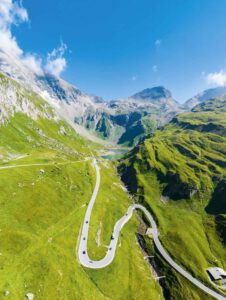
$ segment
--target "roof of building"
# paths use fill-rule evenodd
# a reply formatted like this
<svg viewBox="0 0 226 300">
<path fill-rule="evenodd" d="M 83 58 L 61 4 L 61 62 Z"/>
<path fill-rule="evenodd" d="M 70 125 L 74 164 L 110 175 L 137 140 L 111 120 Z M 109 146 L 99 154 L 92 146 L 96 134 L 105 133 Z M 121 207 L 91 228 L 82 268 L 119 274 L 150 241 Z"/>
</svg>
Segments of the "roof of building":
<svg viewBox="0 0 226 300">
<path fill-rule="evenodd" d="M 208 268 L 207 270 L 209 274 L 213 277 L 214 280 L 219 280 L 226 277 L 226 273 L 223 269 L 216 267 L 211 267 L 213 268 Z"/>
<path fill-rule="evenodd" d="M 151 228 L 147 228 L 146 233 L 146 235 L 151 236 L 153 235 L 153 229 Z"/>
</svg>

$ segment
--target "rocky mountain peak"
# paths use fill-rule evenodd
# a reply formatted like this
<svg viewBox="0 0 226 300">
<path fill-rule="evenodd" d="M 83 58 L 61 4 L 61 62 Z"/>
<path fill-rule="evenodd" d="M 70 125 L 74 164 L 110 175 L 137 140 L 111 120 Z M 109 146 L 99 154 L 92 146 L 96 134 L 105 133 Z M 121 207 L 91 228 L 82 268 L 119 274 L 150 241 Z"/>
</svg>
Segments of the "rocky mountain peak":
<svg viewBox="0 0 226 300">
<path fill-rule="evenodd" d="M 164 87 L 162 86 L 156 86 L 158 87 L 149 88 L 145 89 L 140 92 L 137 93 L 132 96 L 131 98 L 138 100 L 146 100 L 144 101 L 153 100 L 158 100 L 164 98 L 168 98 L 166 99 L 172 98 L 172 95 L 170 91 Z"/>
</svg>

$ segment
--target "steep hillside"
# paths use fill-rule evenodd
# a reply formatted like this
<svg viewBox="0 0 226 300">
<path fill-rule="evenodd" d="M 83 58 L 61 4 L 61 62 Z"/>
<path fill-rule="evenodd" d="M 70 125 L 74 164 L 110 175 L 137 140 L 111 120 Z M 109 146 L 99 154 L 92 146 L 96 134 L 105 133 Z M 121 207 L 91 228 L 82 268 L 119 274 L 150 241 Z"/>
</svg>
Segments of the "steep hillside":
<svg viewBox="0 0 226 300">
<path fill-rule="evenodd" d="M 77 259 L 77 243 L 87 204 L 91 197 L 95 182 L 95 172 L 92 165 L 91 152 L 95 153 L 96 146 L 80 137 L 75 132 L 43 98 L 1 74 L 0 81 L 0 181 L 0 242 L 0 299 L 13 299 L 17 300 L 26 299 L 25 295 L 29 293 L 33 294 L 35 300 L 70 299 L 111 299 L 113 294 L 115 299 L 131 299 L 131 294 L 134 298 L 143 299 L 148 295 L 153 299 L 163 299 L 161 288 L 151 275 L 148 267 L 137 244 L 134 233 L 137 227 L 137 222 L 135 218 L 123 230 L 123 234 L 120 239 L 121 246 L 118 250 L 115 260 L 109 268 L 96 271 L 82 268 Z M 118 217 L 123 215 L 132 201 L 124 190 L 112 164 L 99 159 L 99 164 L 101 168 L 101 186 L 91 221 L 89 242 L 91 256 L 96 257 L 104 255 L 108 243 L 111 237 L 110 233 Z M 100 241 L 100 246 L 95 242 L 98 234 Z M 104 229 L 99 231 L 101 223 Z"/>
<path fill-rule="evenodd" d="M 47 73 L 43 70 L 35 71 L 31 70 L 23 61 L 17 59 L 13 56 L 0 50 L 0 71 L 15 80 L 23 86 L 33 91 L 38 94 L 48 102 L 52 106 L 57 109 L 59 114 L 69 121 L 74 121 L 74 118 L 83 115 L 87 109 L 95 108 L 96 103 L 101 103 L 102 99 L 98 97 L 89 95 L 80 91 L 79 89 L 74 86 L 55 76 Z"/>
<path fill-rule="evenodd" d="M 205 269 L 211 266 L 219 266 L 226 269 L 226 253 L 225 246 L 226 218 L 225 202 L 226 154 L 226 98 L 222 98 L 206 101 L 195 108 L 190 112 L 180 114 L 161 130 L 156 131 L 153 137 L 146 140 L 126 156 L 119 164 L 119 170 L 123 180 L 134 195 L 136 200 L 147 206 L 156 217 L 160 231 L 160 238 L 170 254 L 179 264 L 183 266 L 192 274 L 208 285 L 209 283 Z M 161 259 L 157 256 L 157 261 L 165 270 L 166 278 L 164 282 L 169 299 L 189 299 L 193 297 L 204 299 L 196 291 L 194 296 L 185 283 L 181 284 L 181 278 L 176 274 L 172 274 L 171 270 L 162 263 Z M 153 249 L 150 243 L 146 241 L 149 251 Z M 177 290 L 171 287 L 177 285 Z"/>
</svg>

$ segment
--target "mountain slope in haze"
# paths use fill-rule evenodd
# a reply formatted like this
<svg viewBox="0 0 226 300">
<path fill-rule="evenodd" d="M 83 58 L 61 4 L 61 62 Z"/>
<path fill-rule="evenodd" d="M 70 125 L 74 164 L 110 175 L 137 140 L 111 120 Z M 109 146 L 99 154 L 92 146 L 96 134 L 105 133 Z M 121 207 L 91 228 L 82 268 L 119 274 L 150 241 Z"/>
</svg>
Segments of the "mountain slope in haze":
<svg viewBox="0 0 226 300">
<path fill-rule="evenodd" d="M 154 102 L 155 100 L 157 101 L 161 101 L 161 99 L 166 102 L 168 100 L 173 100 L 171 92 L 163 87 L 164 86 L 160 86 L 153 88 L 149 88 L 145 89 L 138 93 L 137 93 L 130 97 L 130 99 L 133 99 L 142 101 L 149 101 Z"/>
<path fill-rule="evenodd" d="M 110 102 L 105 101 L 99 97 L 86 94 L 82 92 L 77 88 L 61 79 L 42 70 L 37 71 L 33 70 L 24 62 L 0 50 L 0 71 L 20 83 L 25 87 L 30 89 L 37 93 L 56 109 L 59 114 L 69 123 L 74 126 L 78 133 L 91 137 L 89 133 L 93 135 L 116 144 L 124 144 L 128 146 L 135 144 L 146 135 L 151 133 L 153 129 L 153 120 L 155 120 L 155 127 L 166 123 L 182 109 L 179 106 L 173 99 L 169 91 L 162 87 L 158 87 L 145 90 L 129 98 Z"/>
<path fill-rule="evenodd" d="M 226 87 L 216 87 L 218 88 L 213 88 L 205 90 L 185 102 L 184 107 L 185 110 L 190 110 L 197 105 L 208 100 L 213 99 L 226 95 Z"/>
<path fill-rule="evenodd" d="M 212 266 L 219 266 L 226 270 L 226 250 L 225 246 L 226 236 L 225 184 L 226 180 L 226 97 L 208 100 L 197 106 L 192 111 L 180 114 L 161 130 L 157 130 L 152 138 L 147 139 L 131 151 L 119 164 L 119 170 L 123 180 L 137 201 L 147 206 L 153 213 L 157 220 L 160 232 L 160 238 L 167 250 L 174 259 L 194 276 L 209 285 L 206 269 Z M 188 299 L 192 298 L 203 299 L 204 296 L 198 296 L 199 291 L 194 292 L 188 287 L 186 281 L 182 284 L 180 276 L 170 270 L 158 256 L 156 261 L 165 271 L 166 278 L 164 284 L 169 298 L 174 299 Z M 146 239 L 146 244 L 152 256 L 153 248 Z M 177 290 L 171 287 L 177 285 Z"/>
<path fill-rule="evenodd" d="M 226 87 L 211 89 L 207 90 L 190 99 L 183 105 L 178 104 L 173 98 L 169 90 L 161 86 L 152 88 L 148 88 L 125 99 L 114 100 L 109 102 L 103 100 L 102 98 L 84 93 L 74 86 L 55 76 L 45 72 L 44 70 L 36 70 L 30 67 L 26 61 L 16 59 L 15 57 L 0 50 L 0 71 L 20 83 L 22 86 L 32 90 L 37 93 L 43 98 L 71 125 L 75 128 L 78 133 L 87 137 L 95 140 L 97 137 L 115 144 L 119 144 L 127 146 L 131 146 L 135 145 L 147 135 L 152 134 L 153 130 L 169 122 L 174 116 L 183 111 L 189 111 L 196 105 L 212 98 L 226 94 Z"/>
<path fill-rule="evenodd" d="M 112 140 L 119 144 L 123 144 L 128 146 L 132 146 L 136 144 L 145 136 L 152 133 L 156 127 L 161 126 L 169 121 L 178 113 L 182 111 L 182 109 L 178 103 L 172 98 L 170 91 L 161 86 L 152 88 L 146 89 L 128 98 L 111 101 L 105 105 L 108 106 L 100 108 L 96 111 L 90 111 L 87 115 L 83 115 L 81 123 L 89 129 L 95 131 L 104 138 Z"/>
<path fill-rule="evenodd" d="M 102 99 L 98 97 L 93 96 L 83 93 L 77 88 L 71 85 L 60 78 L 45 72 L 44 70 L 39 70 L 37 71 L 33 70 L 26 64 L 21 60 L 16 59 L 15 57 L 0 50 L 0 71 L 18 82 L 23 86 L 32 90 L 37 93 L 41 96 L 48 102 L 58 108 L 63 110 L 64 106 L 61 108 L 61 105 L 65 104 L 71 105 L 71 110 L 75 113 L 78 109 L 78 114 L 83 112 L 86 107 L 97 102 L 98 103 L 102 101 Z M 76 107 L 72 106 L 76 104 Z"/>
</svg>

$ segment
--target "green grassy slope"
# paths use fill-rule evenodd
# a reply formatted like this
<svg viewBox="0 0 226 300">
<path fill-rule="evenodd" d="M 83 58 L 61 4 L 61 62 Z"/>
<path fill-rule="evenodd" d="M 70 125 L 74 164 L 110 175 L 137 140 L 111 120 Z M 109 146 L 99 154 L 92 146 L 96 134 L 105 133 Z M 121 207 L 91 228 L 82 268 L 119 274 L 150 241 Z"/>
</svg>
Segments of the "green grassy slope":
<svg viewBox="0 0 226 300">
<path fill-rule="evenodd" d="M 180 114 L 171 123 L 155 133 L 154 137 L 145 141 L 126 156 L 120 163 L 119 168 L 122 178 L 138 201 L 149 207 L 155 216 L 161 233 L 160 238 L 170 255 L 182 266 L 198 279 L 208 285 L 209 284 L 205 268 L 212 266 L 219 266 L 226 269 L 225 228 L 225 209 L 226 145 L 226 98 L 207 101 L 205 104 L 196 107 L 193 112 Z M 172 288 L 172 284 L 182 280 L 180 276 L 175 273 L 173 276 L 166 276 L 165 283 L 168 297 L 172 299 L 189 299 L 194 296 L 196 300 L 204 297 L 201 291 L 195 290 L 193 294 L 187 282 Z M 165 272 L 169 275 L 169 268 L 165 266 Z"/>
<path fill-rule="evenodd" d="M 142 254 L 135 235 L 138 227 L 137 221 L 134 216 L 129 223 L 122 230 L 119 243 L 117 250 L 115 259 L 109 267 L 101 270 L 86 270 L 87 273 L 103 292 L 106 295 L 111 299 L 143 299 L 147 297 L 151 299 L 162 299 L 162 293 L 159 285 L 151 275 L 149 267 Z M 101 181 L 100 192 L 96 201 L 91 219 L 91 224 L 88 245 L 89 256 L 93 259 L 101 259 L 106 253 L 107 249 L 106 247 L 110 242 L 113 227 L 118 219 L 126 212 L 131 202 L 126 193 L 124 192 L 120 181 L 116 175 L 111 163 L 107 163 L 103 161 L 100 165 L 101 169 Z M 96 239 L 100 228 L 100 246 L 97 246 Z"/>
<path fill-rule="evenodd" d="M 113 142 L 115 144 L 121 145 L 127 147 L 131 147 L 137 144 L 142 139 L 147 135 L 153 134 L 151 133 L 156 129 L 155 114 L 159 114 L 161 109 L 160 108 L 158 112 L 154 107 L 151 108 L 149 107 L 150 112 L 148 113 L 144 108 L 139 111 L 135 111 L 131 112 L 129 109 L 126 111 L 119 111 L 115 114 L 101 113 L 98 117 L 98 122 L 96 122 L 96 116 L 91 114 L 87 116 L 85 120 L 81 118 L 76 118 L 75 122 L 79 124 L 83 123 L 86 128 L 92 131 L 94 135 L 96 135 L 100 138 Z"/>
<path fill-rule="evenodd" d="M 21 112 L 17 112 L 0 127 L 0 280 L 0 299 L 9 299 L 18 300 L 25 299 L 25 293 L 33 293 L 37 300 L 115 299 L 143 299 L 148 296 L 151 300 L 162 299 L 162 293 L 159 285 L 150 274 L 149 268 L 144 259 L 135 238 L 137 223 L 135 218 L 124 228 L 120 239 L 121 245 L 117 251 L 116 258 L 112 265 L 102 270 L 90 270 L 82 267 L 79 263 L 76 256 L 79 234 L 87 205 L 92 193 L 95 183 L 95 173 L 90 160 L 85 159 L 91 156 L 91 151 L 95 153 L 95 147 L 78 136 L 71 127 L 64 122 L 53 118 L 45 118 L 41 116 L 34 120 Z M 131 200 L 121 186 L 113 165 L 101 160 L 101 186 L 92 217 L 88 252 L 94 258 L 101 258 L 107 249 L 103 246 L 110 241 L 110 233 L 115 223 L 116 219 L 124 214 Z M 43 109 L 43 102 L 51 114 L 55 114 L 39 96 L 27 91 L 27 98 L 38 108 Z M 101 246 L 97 248 L 95 240 L 100 221 L 102 225 L 102 230 L 100 236 Z M 6 78 L 6 84 L 18 85 Z M 1 169 L 2 166 L 17 166 L 10 169 Z M 42 165 L 20 166 L 37 163 Z M 10 293 L 6 298 L 5 294 L 6 290 Z"/>
</svg>

